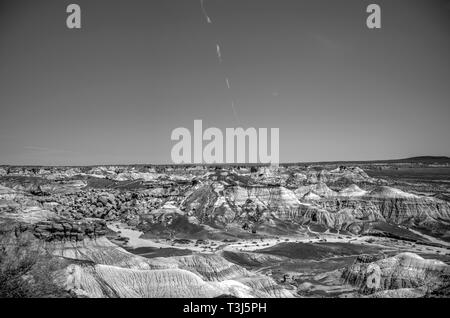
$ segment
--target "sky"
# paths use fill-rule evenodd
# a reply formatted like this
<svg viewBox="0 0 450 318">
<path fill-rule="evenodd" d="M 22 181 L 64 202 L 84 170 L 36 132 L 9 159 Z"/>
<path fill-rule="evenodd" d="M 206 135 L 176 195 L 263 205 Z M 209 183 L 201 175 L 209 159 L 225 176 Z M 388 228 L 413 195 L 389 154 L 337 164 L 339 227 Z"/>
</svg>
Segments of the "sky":
<svg viewBox="0 0 450 318">
<path fill-rule="evenodd" d="M 426 0 L 367 1 L 363 0 L 204 0 L 204 8 L 213 23 L 207 23 L 198 0 L 40 0 L 0 0 L 0 164 L 23 165 L 87 165 L 94 164 L 171 163 L 171 150 L 176 142 L 171 140 L 171 131 L 183 126 L 193 131 L 194 119 L 201 119 L 204 127 L 232 128 L 236 127 L 280 128 L 280 162 L 295 162 L 392 159 L 423 155 L 450 155 L 450 1 Z M 366 6 L 375 2 L 381 6 L 382 29 L 371 30 L 366 27 Z M 82 29 L 68 29 L 66 8 L 71 2 L 81 6 Z M 218 60 L 216 45 L 220 46 L 222 64 Z M 225 85 L 228 77 L 230 88 Z"/>
</svg>

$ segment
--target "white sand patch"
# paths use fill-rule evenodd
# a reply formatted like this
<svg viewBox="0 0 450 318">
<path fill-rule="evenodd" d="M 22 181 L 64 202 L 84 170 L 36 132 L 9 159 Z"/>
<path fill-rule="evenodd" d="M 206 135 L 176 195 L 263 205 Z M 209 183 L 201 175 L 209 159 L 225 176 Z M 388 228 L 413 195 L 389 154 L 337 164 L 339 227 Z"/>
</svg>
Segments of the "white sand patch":
<svg viewBox="0 0 450 318">
<path fill-rule="evenodd" d="M 363 190 L 356 185 L 354 184 L 342 190 L 339 193 L 340 196 L 351 197 L 355 197 L 362 196 L 368 193 L 366 192 L 368 191 Z"/>
<path fill-rule="evenodd" d="M 133 248 L 133 249 L 141 247 L 166 248 L 188 249 L 193 251 L 207 253 L 211 253 L 216 250 L 209 250 L 203 246 L 195 246 L 195 243 L 186 244 L 178 245 L 174 244 L 170 241 L 165 242 L 161 240 L 145 239 L 140 237 L 144 234 L 142 231 L 131 229 L 125 224 L 118 222 L 113 222 L 115 223 L 108 224 L 108 228 L 115 232 L 119 232 L 122 237 L 128 238 L 128 242 L 124 245 L 127 247 Z M 215 242 L 217 247 L 219 242 Z M 215 241 L 210 241 L 213 243 Z"/>
</svg>

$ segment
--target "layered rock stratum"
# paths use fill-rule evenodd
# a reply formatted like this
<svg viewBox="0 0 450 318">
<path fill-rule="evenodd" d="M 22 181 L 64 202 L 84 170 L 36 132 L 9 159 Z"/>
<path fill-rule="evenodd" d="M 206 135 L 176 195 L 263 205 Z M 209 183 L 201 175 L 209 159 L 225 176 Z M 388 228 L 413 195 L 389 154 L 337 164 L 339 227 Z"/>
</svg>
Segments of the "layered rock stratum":
<svg viewBox="0 0 450 318">
<path fill-rule="evenodd" d="M 0 223 L 14 224 L 14 235 L 28 233 L 52 251 L 53 257 L 64 261 L 64 268 L 58 271 L 57 283 L 75 297 L 216 297 L 226 295 L 238 297 L 290 297 L 316 295 L 335 297 L 339 293 L 364 297 L 411 297 L 446 296 L 448 288 L 448 250 L 450 239 L 450 204 L 447 198 L 447 183 L 436 186 L 370 176 L 360 167 L 292 166 L 275 167 L 199 167 L 125 166 L 70 167 L 3 167 L 0 171 Z M 376 284 L 369 280 L 373 271 L 377 276 Z M 285 240 L 295 245 L 282 245 Z"/>
</svg>

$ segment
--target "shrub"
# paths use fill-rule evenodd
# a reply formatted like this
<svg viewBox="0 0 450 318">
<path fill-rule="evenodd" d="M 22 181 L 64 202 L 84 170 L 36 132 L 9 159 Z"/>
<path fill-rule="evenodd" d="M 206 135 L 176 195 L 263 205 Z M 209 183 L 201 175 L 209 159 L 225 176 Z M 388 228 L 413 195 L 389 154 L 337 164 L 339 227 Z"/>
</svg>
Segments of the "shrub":
<svg viewBox="0 0 450 318">
<path fill-rule="evenodd" d="M 59 297 L 67 297 L 68 293 L 61 287 L 55 283 L 55 272 L 63 266 L 56 258 L 51 255 L 51 251 L 45 247 L 43 243 L 33 237 L 32 233 L 19 231 L 16 224 L 8 222 L 0 224 L 0 298 L 18 298 Z"/>
</svg>

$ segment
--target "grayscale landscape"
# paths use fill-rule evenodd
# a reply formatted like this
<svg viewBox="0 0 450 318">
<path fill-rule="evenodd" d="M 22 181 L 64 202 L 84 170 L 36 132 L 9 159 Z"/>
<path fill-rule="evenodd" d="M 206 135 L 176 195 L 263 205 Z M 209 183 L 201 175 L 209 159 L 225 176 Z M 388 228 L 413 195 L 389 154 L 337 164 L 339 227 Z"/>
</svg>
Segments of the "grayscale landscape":
<svg viewBox="0 0 450 318">
<path fill-rule="evenodd" d="M 221 314 L 290 311 L 287 302 L 303 310 L 308 298 L 327 298 L 325 307 L 314 304 L 313 311 L 349 312 L 332 307 L 329 298 L 411 298 L 419 306 L 418 298 L 450 298 L 450 0 L 95 0 L 0 0 L 0 298 L 38 298 L 43 307 L 13 305 L 15 315 L 23 308 L 46 313 L 55 307 L 41 298 L 70 298 L 89 298 L 167 298 L 145 301 L 143 312 L 186 313 Z M 402 314 L 416 309 L 409 304 L 402 307 Z"/>
<path fill-rule="evenodd" d="M 0 223 L 1 231 L 0 266 L 1 296 L 32 297 L 316 297 L 450 297 L 450 159 L 445 157 L 421 157 L 397 161 L 293 164 L 276 166 L 252 165 L 195 166 L 143 165 L 75 167 L 3 166 L 0 170 Z"/>
</svg>

